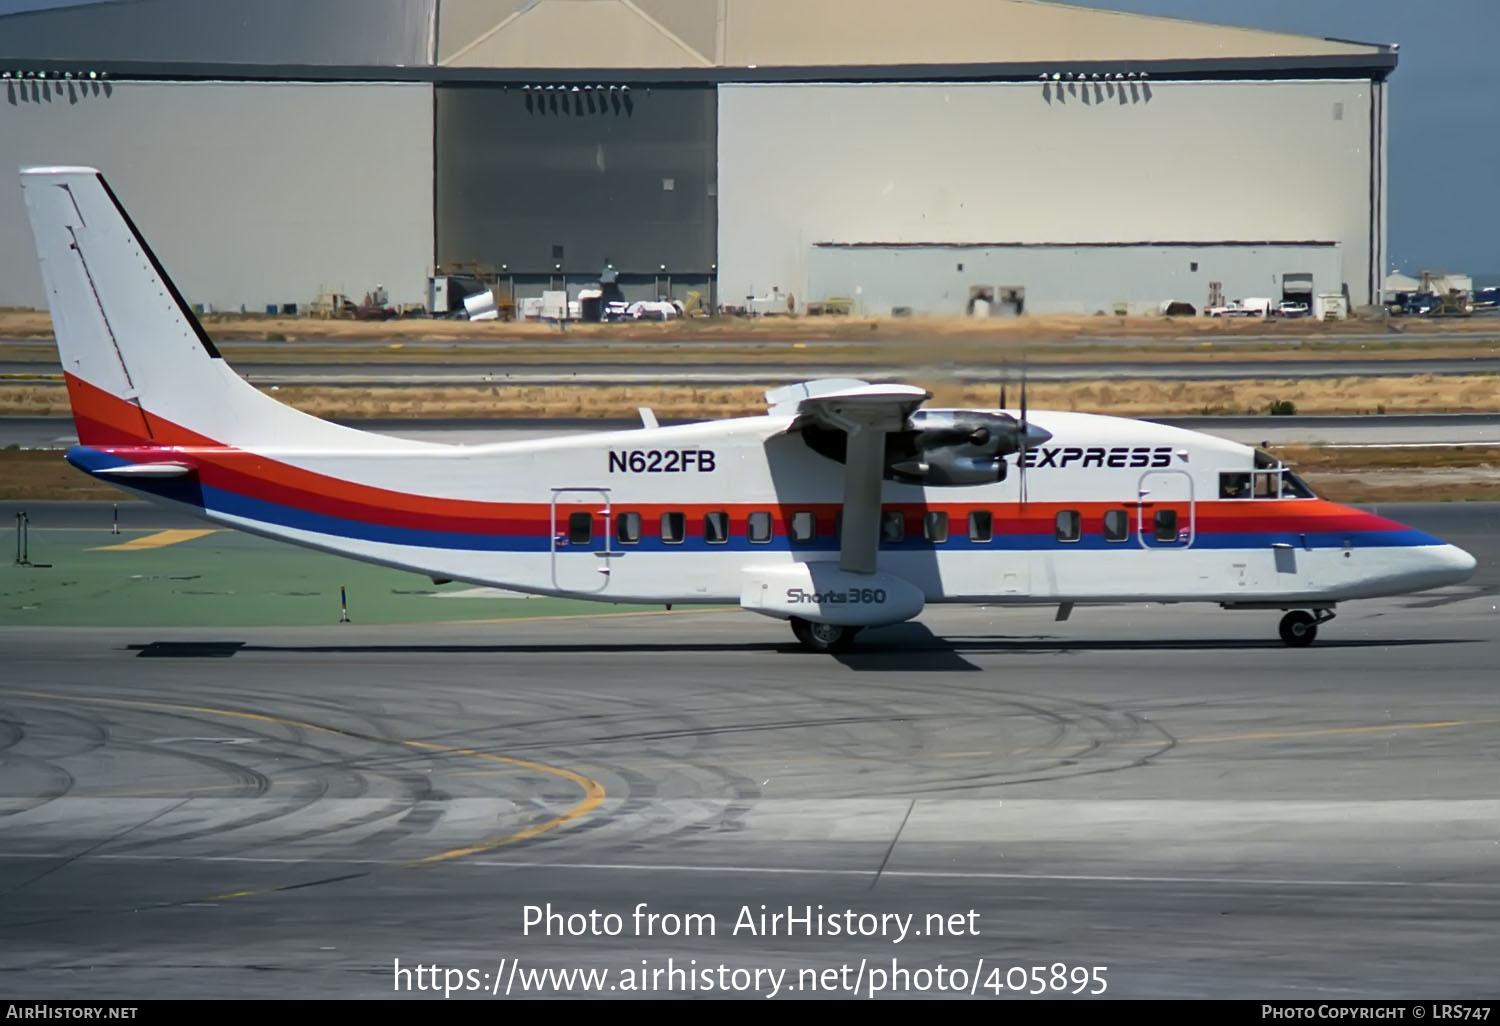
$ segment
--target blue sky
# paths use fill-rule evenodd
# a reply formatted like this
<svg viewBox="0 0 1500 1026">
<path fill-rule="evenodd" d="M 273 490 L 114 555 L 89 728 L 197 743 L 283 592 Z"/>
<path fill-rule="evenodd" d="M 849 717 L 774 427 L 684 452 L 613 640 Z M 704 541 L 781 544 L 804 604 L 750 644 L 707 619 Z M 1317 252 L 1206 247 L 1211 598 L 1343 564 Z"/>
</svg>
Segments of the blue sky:
<svg viewBox="0 0 1500 1026">
<path fill-rule="evenodd" d="M 1500 77 L 1493 69 L 1500 44 L 1500 0 L 1070 0 L 1074 5 L 1186 18 L 1231 25 L 1399 45 L 1399 61 L 1389 89 L 1390 116 L 1389 249 L 1392 268 L 1414 273 L 1423 269 L 1446 270 L 1500 280 L 1500 190 L 1495 179 L 1500 166 Z M 0 0 L 0 13 L 73 4 L 81 0 Z"/>
</svg>

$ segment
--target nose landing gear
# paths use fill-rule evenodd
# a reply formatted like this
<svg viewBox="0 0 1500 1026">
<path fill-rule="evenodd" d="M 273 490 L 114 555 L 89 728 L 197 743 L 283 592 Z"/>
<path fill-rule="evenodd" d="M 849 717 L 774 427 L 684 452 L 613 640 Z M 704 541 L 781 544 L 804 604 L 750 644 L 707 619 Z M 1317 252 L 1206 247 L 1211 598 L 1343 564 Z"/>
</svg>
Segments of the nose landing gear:
<svg viewBox="0 0 1500 1026">
<path fill-rule="evenodd" d="M 1291 647 L 1305 647 L 1311 645 L 1316 637 L 1318 626 L 1334 618 L 1336 614 L 1330 609 L 1296 610 L 1287 613 L 1280 622 L 1279 633 L 1284 643 Z"/>
</svg>

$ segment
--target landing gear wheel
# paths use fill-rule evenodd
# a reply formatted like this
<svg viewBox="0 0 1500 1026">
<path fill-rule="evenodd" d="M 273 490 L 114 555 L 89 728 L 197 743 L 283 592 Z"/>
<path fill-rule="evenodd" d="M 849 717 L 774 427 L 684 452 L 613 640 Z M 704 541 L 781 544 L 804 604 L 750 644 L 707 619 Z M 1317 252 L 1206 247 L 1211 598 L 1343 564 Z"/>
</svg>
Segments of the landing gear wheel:
<svg viewBox="0 0 1500 1026">
<path fill-rule="evenodd" d="M 824 653 L 835 653 L 847 651 L 861 628 L 819 623 L 814 623 L 794 618 L 791 621 L 794 634 L 803 646 L 813 651 Z"/>
<path fill-rule="evenodd" d="M 1282 619 L 1279 627 L 1280 635 L 1285 644 L 1292 647 L 1306 647 L 1313 642 L 1317 634 L 1318 619 L 1308 612 L 1299 610 L 1287 613 Z"/>
</svg>

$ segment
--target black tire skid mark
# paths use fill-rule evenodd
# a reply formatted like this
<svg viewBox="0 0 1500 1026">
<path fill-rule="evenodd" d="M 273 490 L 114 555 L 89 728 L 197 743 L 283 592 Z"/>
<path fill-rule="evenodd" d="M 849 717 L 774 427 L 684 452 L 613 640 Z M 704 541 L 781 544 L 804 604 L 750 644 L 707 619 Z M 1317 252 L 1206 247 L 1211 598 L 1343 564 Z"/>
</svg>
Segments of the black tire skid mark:
<svg viewBox="0 0 1500 1026">
<path fill-rule="evenodd" d="M 227 835 L 301 812 L 325 799 L 333 788 L 326 777 L 318 777 L 308 785 L 298 785 L 284 798 L 273 794 L 277 781 L 248 765 L 171 746 L 135 743 L 136 747 L 208 767 L 243 781 L 254 779 L 258 782 L 251 794 L 224 796 L 277 803 L 274 808 L 148 839 L 112 846 L 110 854 L 125 854 L 212 837 L 229 840 L 236 854 L 295 839 L 310 839 L 407 811 L 410 803 L 397 798 L 395 806 L 371 811 L 353 821 L 307 831 L 300 835 L 284 835 L 248 843 L 232 841 Z M 241 721 L 235 732 L 255 741 L 244 750 L 269 759 L 290 760 L 289 764 L 277 767 L 280 773 L 302 773 L 332 765 L 358 778 L 360 794 L 369 785 L 357 771 L 347 769 L 348 757 L 339 755 L 333 748 L 319 745 L 307 739 L 308 730 L 288 724 L 263 724 L 258 721 Z M 154 708 L 144 711 L 211 731 L 222 729 L 222 720 L 209 714 Z M 292 736 L 279 736 L 271 728 L 278 727 Z M 307 758 L 308 749 L 318 754 L 318 758 Z"/>
<path fill-rule="evenodd" d="M 1079 743 L 1041 765 L 1010 773 L 989 772 L 961 775 L 944 782 L 931 782 L 913 789 L 910 793 L 939 793 L 975 789 L 989 786 L 1006 787 L 1127 771 L 1144 766 L 1175 748 L 1178 741 L 1158 723 L 1132 712 L 1105 704 L 1041 695 L 961 686 L 954 688 L 939 685 L 946 692 L 967 692 L 977 699 L 981 697 L 1004 702 L 1027 715 L 1054 724 L 1054 736 L 1059 744 L 1073 731 L 1084 735 Z M 1160 743 L 1147 752 L 1125 754 L 1105 765 L 1097 765 L 1098 759 L 1122 744 L 1140 744 L 1147 734 Z"/>
<path fill-rule="evenodd" d="M 53 741 L 52 735 L 43 735 L 44 726 L 26 711 L 33 707 L 29 704 L 23 707 L 0 709 L 0 720 L 12 738 L 0 751 L 0 774 L 10 767 L 17 767 L 50 782 L 41 788 L 40 793 L 15 799 L 26 803 L 0 813 L 0 817 L 8 817 L 32 811 L 65 796 L 75 789 L 77 781 L 75 775 L 56 760 L 95 752 L 108 741 L 108 729 L 84 716 L 42 707 L 41 713 L 66 721 L 82 721 L 97 737 L 75 750 L 39 756 L 27 754 L 18 750 L 25 743 L 41 744 Z"/>
</svg>

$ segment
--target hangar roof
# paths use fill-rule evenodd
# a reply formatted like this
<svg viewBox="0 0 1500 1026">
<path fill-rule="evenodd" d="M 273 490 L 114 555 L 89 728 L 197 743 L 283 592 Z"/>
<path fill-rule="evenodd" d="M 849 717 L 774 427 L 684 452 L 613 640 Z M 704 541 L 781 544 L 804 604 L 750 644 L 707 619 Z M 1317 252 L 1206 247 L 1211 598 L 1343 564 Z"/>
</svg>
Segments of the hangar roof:
<svg viewBox="0 0 1500 1026">
<path fill-rule="evenodd" d="M 527 67 L 705 67 L 977 64 L 1048 61 L 1205 59 L 1379 54 L 1380 46 L 1024 0 L 806 0 L 443 0 L 439 9 L 437 62 L 450 66 Z"/>
<path fill-rule="evenodd" d="M 625 0 L 223 0 L 84 0 L 43 9 L 60 0 L 32 0 L 40 9 L 0 17 L 0 58 L 17 68 L 80 61 L 123 77 L 474 81 L 608 71 L 665 81 L 697 82 L 907 78 L 1034 78 L 1051 70 L 1137 70 L 1168 77 L 1279 77 L 1300 73 L 1384 76 L 1396 65 L 1393 47 L 1071 6 L 1042 0 Z"/>
</svg>

